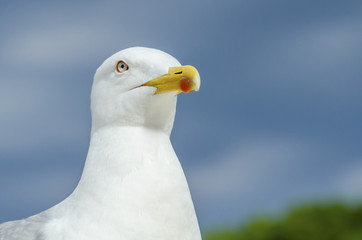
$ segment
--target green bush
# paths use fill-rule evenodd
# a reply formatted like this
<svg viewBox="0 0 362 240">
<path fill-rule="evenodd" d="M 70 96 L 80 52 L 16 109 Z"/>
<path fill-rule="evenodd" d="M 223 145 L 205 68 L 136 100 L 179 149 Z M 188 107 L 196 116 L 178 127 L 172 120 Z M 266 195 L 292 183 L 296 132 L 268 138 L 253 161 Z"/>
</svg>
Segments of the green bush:
<svg viewBox="0 0 362 240">
<path fill-rule="evenodd" d="M 241 226 L 235 229 L 221 230 L 212 231 L 204 237 L 204 240 L 362 240 L 362 204 L 351 206 L 339 203 L 327 203 L 325 204 L 315 204 L 293 208 L 286 214 L 278 218 L 266 217 L 258 217 L 253 219 L 248 223 Z"/>
</svg>

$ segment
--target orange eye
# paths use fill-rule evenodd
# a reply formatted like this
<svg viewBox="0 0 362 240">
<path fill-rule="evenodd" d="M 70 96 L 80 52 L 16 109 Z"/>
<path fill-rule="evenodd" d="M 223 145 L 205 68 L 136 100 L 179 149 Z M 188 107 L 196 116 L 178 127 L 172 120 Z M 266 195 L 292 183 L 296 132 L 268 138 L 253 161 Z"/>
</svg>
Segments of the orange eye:
<svg viewBox="0 0 362 240">
<path fill-rule="evenodd" d="M 129 66 L 122 60 L 120 60 L 117 64 L 116 70 L 120 73 L 127 71 L 129 68 Z"/>
</svg>

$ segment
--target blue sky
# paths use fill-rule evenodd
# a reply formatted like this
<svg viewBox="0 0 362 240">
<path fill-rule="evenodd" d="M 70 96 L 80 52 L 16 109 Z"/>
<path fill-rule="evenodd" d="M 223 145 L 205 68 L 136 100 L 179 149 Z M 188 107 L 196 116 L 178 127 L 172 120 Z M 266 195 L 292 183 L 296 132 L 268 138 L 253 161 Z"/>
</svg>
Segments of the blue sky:
<svg viewBox="0 0 362 240">
<path fill-rule="evenodd" d="M 26 217 L 48 208 L 62 200 L 71 193 L 80 177 L 88 147 L 90 126 L 89 97 L 93 76 L 97 67 L 113 53 L 130 46 L 144 46 L 158 48 L 175 56 L 181 63 L 197 66 L 202 82 L 200 93 L 180 94 L 172 141 L 187 176 L 202 230 L 225 224 L 236 224 L 255 214 L 277 213 L 294 204 L 306 201 L 325 199 L 343 199 L 347 201 L 361 199 L 362 193 L 362 66 L 362 3 L 358 1 L 324 1 L 250 0 L 228 1 L 145 1 L 33 2 L 1 1 L 0 9 L 0 222 Z"/>
</svg>

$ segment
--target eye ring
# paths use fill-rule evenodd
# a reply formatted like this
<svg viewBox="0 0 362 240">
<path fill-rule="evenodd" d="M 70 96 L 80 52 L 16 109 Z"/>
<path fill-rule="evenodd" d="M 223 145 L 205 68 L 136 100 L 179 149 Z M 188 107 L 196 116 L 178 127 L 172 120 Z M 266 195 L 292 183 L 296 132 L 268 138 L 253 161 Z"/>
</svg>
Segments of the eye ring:
<svg viewBox="0 0 362 240">
<path fill-rule="evenodd" d="M 128 70 L 129 68 L 129 67 L 123 60 L 119 60 L 116 66 L 116 68 L 117 72 L 122 73 Z"/>
</svg>

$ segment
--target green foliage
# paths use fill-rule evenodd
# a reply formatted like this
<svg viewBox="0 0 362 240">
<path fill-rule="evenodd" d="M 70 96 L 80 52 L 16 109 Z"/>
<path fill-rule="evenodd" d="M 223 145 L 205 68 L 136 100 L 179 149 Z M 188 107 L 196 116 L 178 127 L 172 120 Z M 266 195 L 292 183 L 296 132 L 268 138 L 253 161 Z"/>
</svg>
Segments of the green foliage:
<svg viewBox="0 0 362 240">
<path fill-rule="evenodd" d="M 204 237 L 204 240 L 307 240 L 362 240 L 362 204 L 358 205 L 350 206 L 338 203 L 330 203 L 326 204 L 317 204 L 299 207 L 294 208 L 282 217 L 276 218 L 259 217 L 252 220 L 247 224 L 243 225 L 236 229 L 230 230 L 218 230 L 210 233 Z"/>
</svg>

